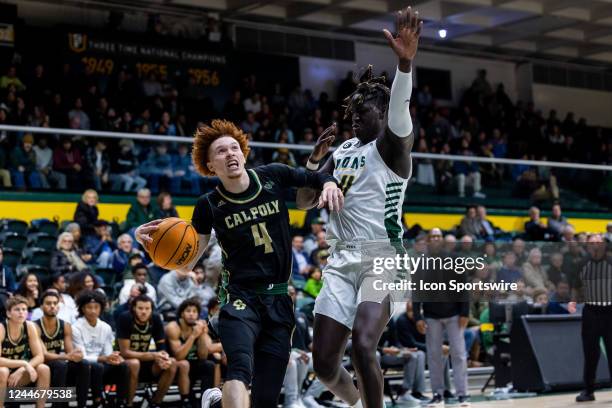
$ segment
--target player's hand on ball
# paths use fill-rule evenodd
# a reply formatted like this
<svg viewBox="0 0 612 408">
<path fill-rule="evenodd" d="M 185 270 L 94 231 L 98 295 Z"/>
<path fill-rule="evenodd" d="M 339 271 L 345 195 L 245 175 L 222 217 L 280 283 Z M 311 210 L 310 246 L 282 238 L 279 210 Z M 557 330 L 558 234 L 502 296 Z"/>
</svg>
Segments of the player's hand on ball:
<svg viewBox="0 0 612 408">
<path fill-rule="evenodd" d="M 311 161 L 316 162 L 320 162 L 325 156 L 328 153 L 329 149 L 334 141 L 337 130 L 337 125 L 335 122 L 330 126 L 324 130 L 318 138 L 314 147 L 314 149 L 310 156 Z"/>
<path fill-rule="evenodd" d="M 417 51 L 419 38 L 421 33 L 423 22 L 418 19 L 418 11 L 412 11 L 411 7 L 407 7 L 406 9 L 398 11 L 396 15 L 396 26 L 397 34 L 395 38 L 386 28 L 383 32 L 390 46 L 393 50 L 400 60 L 407 61 L 413 60 Z"/>
<path fill-rule="evenodd" d="M 343 207 L 344 203 L 344 199 L 343 194 L 340 188 L 333 182 L 326 182 L 319 198 L 319 203 L 317 209 L 326 208 L 330 211 L 340 211 Z"/>
<path fill-rule="evenodd" d="M 150 243 L 153 241 L 153 240 L 150 234 L 158 229 L 158 225 L 164 220 L 162 219 L 158 219 L 149 222 L 138 227 L 135 231 L 135 237 L 137 241 L 141 244 L 146 247 Z"/>
</svg>

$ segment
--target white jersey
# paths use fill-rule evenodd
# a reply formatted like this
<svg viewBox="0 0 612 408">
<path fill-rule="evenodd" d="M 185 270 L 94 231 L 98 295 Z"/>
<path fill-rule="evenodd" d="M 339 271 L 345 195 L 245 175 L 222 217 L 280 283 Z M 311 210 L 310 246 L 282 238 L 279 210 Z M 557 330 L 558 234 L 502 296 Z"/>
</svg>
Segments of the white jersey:
<svg viewBox="0 0 612 408">
<path fill-rule="evenodd" d="M 345 198 L 344 208 L 339 212 L 333 212 L 327 225 L 327 239 L 330 244 L 337 242 L 374 241 L 385 241 L 402 237 L 403 231 L 401 217 L 405 191 L 410 177 L 403 178 L 394 173 L 384 162 L 376 146 L 376 140 L 364 145 L 356 138 L 352 138 L 335 150 L 332 157 L 334 166 L 333 175 L 342 188 Z"/>
</svg>

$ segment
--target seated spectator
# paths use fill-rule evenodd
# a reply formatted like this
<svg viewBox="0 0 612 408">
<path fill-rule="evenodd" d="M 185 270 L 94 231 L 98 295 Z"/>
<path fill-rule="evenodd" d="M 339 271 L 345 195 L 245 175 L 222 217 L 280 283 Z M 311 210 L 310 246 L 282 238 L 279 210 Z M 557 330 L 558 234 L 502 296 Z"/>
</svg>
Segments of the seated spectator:
<svg viewBox="0 0 612 408">
<path fill-rule="evenodd" d="M 322 218 L 318 217 L 311 222 L 310 227 L 311 231 L 310 234 L 306 235 L 304 239 L 303 249 L 309 256 L 317 247 L 318 234 L 322 231 L 324 232 L 325 222 Z"/>
<path fill-rule="evenodd" d="M 569 225 L 568 220 L 562 215 L 561 210 L 560 204 L 556 203 L 552 207 L 552 212 L 551 217 L 548 218 L 547 227 L 557 236 L 561 236 L 565 227 Z"/>
<path fill-rule="evenodd" d="M 36 167 L 36 155 L 32 149 L 33 147 L 34 139 L 31 134 L 27 134 L 23 137 L 21 146 L 17 146 L 12 150 L 10 158 L 10 166 L 13 183 L 15 187 L 21 190 L 26 190 L 26 180 L 30 188 L 41 188 L 42 184 L 40 175 Z"/>
<path fill-rule="evenodd" d="M 395 320 L 392 317 L 389 321 L 378 343 L 378 350 L 380 354 L 381 364 L 384 367 L 401 365 L 403 369 L 403 381 L 400 393 L 400 401 L 420 403 L 425 387 L 425 362 L 426 356 L 425 352 L 416 348 L 409 348 L 402 346 L 397 335 Z M 417 395 L 417 397 L 413 396 L 413 393 Z"/>
<path fill-rule="evenodd" d="M 39 306 L 40 298 L 41 293 L 42 295 L 42 286 L 36 274 L 32 273 L 26 273 L 21 279 L 16 291 L 16 294 L 21 296 L 27 301 L 28 313 L 28 320 L 30 320 L 32 312 L 35 308 Z"/>
<path fill-rule="evenodd" d="M 304 241 L 303 236 L 297 235 L 292 238 L 292 252 L 293 256 L 292 269 L 292 278 L 295 280 L 306 280 L 310 267 L 308 254 L 303 249 L 304 245 Z"/>
<path fill-rule="evenodd" d="M 6 302 L 6 322 L 0 325 L 0 341 L 3 345 L 0 360 L 0 379 L 0 388 L 5 389 L 12 387 L 30 387 L 34 385 L 39 388 L 48 389 L 50 385 L 50 371 L 48 366 L 44 364 L 44 350 L 38 336 L 38 332 L 34 323 L 26 321 L 27 300 L 20 296 L 14 296 Z M 46 398 L 37 400 L 36 408 L 45 408 Z M 13 343 L 12 339 L 19 339 L 20 347 L 3 346 L 8 343 Z"/>
<path fill-rule="evenodd" d="M 529 209 L 529 214 L 530 220 L 525 223 L 525 236 L 526 240 L 531 241 L 538 241 L 551 240 L 556 239 L 556 233 L 543 224 L 540 218 L 540 210 L 534 206 Z"/>
<path fill-rule="evenodd" d="M 116 244 L 111 235 L 111 228 L 106 220 L 97 220 L 94 224 L 94 229 L 95 235 L 90 235 L 85 238 L 85 247 L 88 252 L 92 254 L 93 258 L 92 257 L 93 262 L 97 267 L 104 268 L 112 268 L 112 261 L 113 253 L 116 248 Z"/>
<path fill-rule="evenodd" d="M 26 87 L 23 83 L 17 76 L 17 70 L 16 66 L 10 66 L 7 71 L 7 73 L 0 78 L 0 89 L 4 90 L 12 86 L 15 87 L 16 91 L 20 92 L 25 91 Z"/>
<path fill-rule="evenodd" d="M 74 104 L 73 109 L 68 112 L 68 117 L 69 121 L 73 122 L 78 123 L 78 126 L 72 128 L 84 130 L 88 130 L 91 128 L 89 115 L 83 110 L 83 102 L 81 97 L 76 97 Z"/>
<path fill-rule="evenodd" d="M 69 233 L 73 236 L 73 248 L 85 263 L 90 262 L 93 256 L 85 251 L 81 233 L 81 229 L 78 223 L 72 222 L 65 227 L 65 231 Z"/>
<path fill-rule="evenodd" d="M 62 141 L 60 146 L 57 146 L 54 151 L 53 158 L 53 169 L 66 177 L 68 188 L 74 191 L 77 187 L 82 185 L 82 181 L 83 159 L 80 150 L 72 145 L 72 141 L 69 137 L 65 137 Z"/>
<path fill-rule="evenodd" d="M 284 164 L 291 167 L 296 167 L 297 163 L 293 154 L 286 148 L 279 148 L 273 153 L 272 158 L 272 162 L 277 163 Z"/>
<path fill-rule="evenodd" d="M 549 280 L 555 285 L 559 282 L 563 280 L 567 280 L 568 276 L 566 275 L 566 271 L 563 266 L 563 254 L 559 252 L 555 252 L 551 254 L 549 259 L 550 263 L 549 267 L 547 269 L 547 275 Z"/>
<path fill-rule="evenodd" d="M 176 126 L 170 122 L 170 115 L 168 112 L 164 111 L 161 116 L 160 122 L 156 123 L 155 128 L 156 133 L 165 135 L 170 136 L 177 136 L 177 131 Z M 160 129 L 164 129 L 164 131 L 160 131 Z"/>
<path fill-rule="evenodd" d="M 8 297 L 8 295 L 13 293 L 17 287 L 15 276 L 13 271 L 10 267 L 3 264 L 3 249 L 0 245 L 0 302 L 4 302 Z"/>
<path fill-rule="evenodd" d="M 139 163 L 134 151 L 134 142 L 130 139 L 122 139 L 119 143 L 119 152 L 112 156 L 110 165 L 111 169 L 110 179 L 112 183 L 112 190 L 125 192 L 134 191 L 138 191 L 146 186 L 146 180 L 139 176 Z"/>
<path fill-rule="evenodd" d="M 310 266 L 308 274 L 308 278 L 305 285 L 303 290 L 305 294 L 310 295 L 313 299 L 317 297 L 321 290 L 323 285 L 322 277 L 322 273 L 320 267 Z"/>
<path fill-rule="evenodd" d="M 151 191 L 145 188 L 137 191 L 137 203 L 133 203 L 130 207 L 127 214 L 125 225 L 125 230 L 129 231 L 130 235 L 133 235 L 133 230 L 139 226 L 160 217 L 159 209 L 155 205 L 151 203 Z"/>
<path fill-rule="evenodd" d="M 172 202 L 172 197 L 168 192 L 163 192 L 158 195 L 157 200 L 157 204 L 160 214 L 160 218 L 178 217 L 178 213 Z"/>
<path fill-rule="evenodd" d="M 99 292 L 86 290 L 77 299 L 79 317 L 72 327 L 74 348 L 82 351 L 84 358 L 91 365 L 90 384 L 94 407 L 103 406 L 102 395 L 105 384 L 116 384 L 117 388 L 116 393 L 117 405 L 126 403 L 129 378 L 133 374 L 132 367 L 128 366 L 118 351 L 113 351 L 113 344 L 115 340 L 111 326 L 99 318 L 105 310 L 107 300 L 105 296 Z"/>
<path fill-rule="evenodd" d="M 187 192 L 197 197 L 201 195 L 200 182 L 201 177 L 199 175 L 195 170 L 189 151 L 189 146 L 182 142 L 178 147 L 178 154 L 172 155 L 172 167 L 173 175 L 170 189 L 173 194 L 177 194 L 183 192 Z M 188 186 L 188 190 L 184 191 L 182 188 L 183 183 Z"/>
<path fill-rule="evenodd" d="M 195 400 L 195 393 L 192 386 L 197 380 L 201 380 L 202 391 L 211 388 L 217 385 L 215 377 L 216 366 L 214 362 L 208 359 L 209 355 L 209 347 L 213 346 L 212 341 L 208 333 L 208 326 L 206 322 L 200 319 L 201 312 L 201 301 L 197 298 L 191 298 L 183 301 L 177 310 L 177 319 L 168 323 L 165 328 L 169 351 L 179 364 L 186 361 L 188 369 L 188 381 L 179 384 L 179 392 L 184 405 Z"/>
<path fill-rule="evenodd" d="M 99 293 L 105 295 L 104 291 L 100 286 L 98 282 L 93 275 L 89 272 L 78 272 L 80 273 L 75 273 L 70 276 L 69 281 L 67 292 L 73 299 L 78 299 L 81 293 L 88 291 L 94 291 Z"/>
<path fill-rule="evenodd" d="M 87 180 L 96 190 L 101 191 L 103 190 L 103 186 L 106 186 L 109 182 L 110 164 L 110 160 L 106 150 L 107 146 L 104 140 L 100 139 L 96 141 L 94 146 L 89 148 L 85 156 L 85 176 Z"/>
<path fill-rule="evenodd" d="M 51 269 L 54 273 L 65 274 L 87 270 L 88 268 L 84 261 L 75 249 L 73 245 L 74 239 L 71 233 L 67 232 L 63 232 L 58 237 L 56 246 L 57 250 L 52 254 L 51 263 Z"/>
<path fill-rule="evenodd" d="M 550 297 L 550 303 L 556 303 L 558 304 L 563 303 L 567 303 L 571 301 L 571 289 L 568 281 L 561 280 L 556 283 L 555 289 L 552 293 Z"/>
<path fill-rule="evenodd" d="M 44 347 L 44 362 L 49 366 L 51 374 L 51 387 L 66 387 L 67 385 L 76 386 L 77 402 L 78 406 L 83 407 L 87 405 L 90 377 L 90 369 L 88 361 L 84 360 L 82 350 L 74 348 L 72 340 L 72 330 L 71 323 L 58 316 L 61 303 L 60 294 L 54 289 L 49 289 L 42 294 L 41 299 L 42 314 L 35 322 L 37 324 L 38 334 Z"/>
<path fill-rule="evenodd" d="M 487 217 L 487 213 L 485 205 L 478 205 L 476 211 L 477 209 L 477 218 L 481 225 L 479 237 L 484 239 L 490 241 L 494 239 L 495 235 L 499 230 Z"/>
<path fill-rule="evenodd" d="M 94 224 L 98 221 L 99 211 L 97 206 L 99 199 L 96 190 L 88 189 L 83 194 L 74 214 L 74 221 L 79 224 L 84 235 L 90 235 L 94 233 Z"/>
<path fill-rule="evenodd" d="M 327 250 L 329 249 L 329 245 L 326 240 L 326 232 L 322 230 L 317 233 L 316 239 L 316 243 L 317 245 L 314 250 L 310 253 L 311 263 L 318 266 L 317 261 L 317 254 L 322 251 L 328 252 Z"/>
<path fill-rule="evenodd" d="M 480 174 L 478 163 L 467 161 L 453 161 L 453 172 L 457 178 L 458 184 L 458 189 L 459 197 L 465 197 L 465 189 L 466 183 L 473 186 L 473 198 L 486 198 L 486 195 L 481 192 L 481 172 Z M 462 150 L 457 154 L 470 157 L 474 155 L 469 148 L 469 144 L 465 138 L 462 142 Z"/>
<path fill-rule="evenodd" d="M 612 242 L 612 222 L 608 222 L 606 226 L 606 233 L 604 234 L 604 238 L 605 242 Z"/>
<path fill-rule="evenodd" d="M 146 289 L 146 295 L 156 303 L 157 301 L 157 294 L 154 286 L 147 282 L 148 276 L 148 269 L 146 265 L 140 262 L 131 268 L 133 279 L 125 279 L 119 294 L 119 304 L 127 303 L 131 295 L 134 285 L 144 285 Z"/>
<path fill-rule="evenodd" d="M 170 357 L 166 350 L 164 327 L 161 317 L 153 311 L 154 307 L 153 301 L 145 294 L 132 300 L 129 311 L 122 314 L 119 318 L 117 325 L 117 340 L 120 352 L 130 370 L 131 376 L 128 384 L 127 399 L 128 406 L 132 405 L 139 381 L 156 381 L 157 389 L 151 400 L 151 407 L 160 407 L 163 400 L 179 369 L 178 384 L 186 382 L 181 377 L 188 377 L 188 365 L 181 364 L 179 368 L 175 359 Z M 149 352 L 152 340 L 155 344 L 155 352 Z"/>
<path fill-rule="evenodd" d="M 527 261 L 522 265 L 523 277 L 528 288 L 535 289 L 540 289 L 553 288 L 554 286 L 549 280 L 546 272 L 542 266 L 542 251 L 538 248 L 533 248 L 530 252 Z"/>
<path fill-rule="evenodd" d="M 42 187 L 47 189 L 51 187 L 51 182 L 59 190 L 63 190 L 67 189 L 66 178 L 64 174 L 57 172 L 53 170 L 53 152 L 48 145 L 47 138 L 44 134 L 40 136 L 39 134 L 37 144 L 32 148 L 35 154 L 36 168 L 40 175 Z M 0 169 L 2 166 L 0 163 Z"/>
<path fill-rule="evenodd" d="M 217 297 L 217 295 L 215 291 L 215 287 L 209 283 L 210 279 L 207 280 L 205 268 L 202 264 L 196 264 L 193 269 L 195 281 L 198 293 L 196 297 L 200 299 L 202 308 L 204 313 L 208 313 L 206 306 L 211 299 Z"/>
<path fill-rule="evenodd" d="M 193 272 L 186 272 L 179 270 L 174 270 L 164 274 L 160 280 L 157 287 L 158 295 L 158 307 L 160 312 L 167 316 L 174 315 L 179 306 L 184 299 L 190 298 L 198 295 L 198 289 L 195 282 Z"/>
<path fill-rule="evenodd" d="M 117 248 L 113 251 L 112 255 L 111 262 L 112 267 L 115 271 L 120 281 L 128 264 L 129 259 L 131 255 L 136 254 L 143 256 L 142 252 L 133 246 L 133 241 L 132 237 L 128 234 L 123 234 L 118 237 L 117 242 Z"/>
<path fill-rule="evenodd" d="M 245 120 L 241 122 L 241 129 L 246 133 L 255 134 L 257 131 L 260 125 L 260 123 L 256 121 L 255 117 L 255 113 L 251 111 L 247 111 L 247 115 Z"/>
<path fill-rule="evenodd" d="M 250 98 L 245 99 L 243 103 L 244 109 L 247 113 L 247 117 L 249 113 L 257 114 L 262 110 L 262 106 L 261 99 L 259 93 L 255 92 Z M 245 132 L 247 132 L 246 129 Z"/>
<path fill-rule="evenodd" d="M 160 182 L 171 182 L 173 177 L 172 164 L 172 158 L 168 152 L 167 143 L 158 143 L 155 147 L 149 154 L 148 158 L 140 165 L 140 173 L 148 180 L 148 184 L 153 193 L 158 193 L 160 190 Z"/>
<path fill-rule="evenodd" d="M 510 251 L 505 253 L 503 259 L 503 265 L 497 273 L 497 281 L 499 282 L 503 281 L 513 283 L 518 281 L 522 279 L 522 274 L 520 269 L 516 265 L 517 258 L 515 252 Z"/>
<path fill-rule="evenodd" d="M 458 235 L 463 236 L 468 235 L 474 238 L 479 237 L 481 231 L 482 225 L 480 220 L 477 216 L 476 206 L 469 206 L 467 209 L 466 214 L 461 221 L 458 232 Z"/>
<path fill-rule="evenodd" d="M 59 297 L 58 310 L 56 316 L 61 319 L 71 324 L 76 320 L 78 313 L 74 299 L 70 295 L 66 293 L 66 280 L 63 274 L 55 274 L 51 279 L 51 285 L 46 291 L 55 291 Z M 42 318 L 43 314 L 41 307 L 39 307 L 33 310 L 31 318 L 34 321 Z"/>
</svg>

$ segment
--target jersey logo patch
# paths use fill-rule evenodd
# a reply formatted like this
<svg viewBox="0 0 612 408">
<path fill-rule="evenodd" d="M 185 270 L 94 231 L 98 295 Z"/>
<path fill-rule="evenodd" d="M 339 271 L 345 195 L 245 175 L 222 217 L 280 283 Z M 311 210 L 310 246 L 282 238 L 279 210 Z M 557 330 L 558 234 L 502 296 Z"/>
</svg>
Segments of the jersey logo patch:
<svg viewBox="0 0 612 408">
<path fill-rule="evenodd" d="M 272 190 L 274 186 L 274 183 L 271 181 L 267 181 L 269 182 L 266 182 L 263 186 L 264 189 L 268 190 Z"/>
<path fill-rule="evenodd" d="M 352 144 L 351 142 L 349 142 L 345 143 L 342 147 L 342 148 L 346 149 L 350 148 Z"/>
<path fill-rule="evenodd" d="M 237 299 L 232 304 L 235 309 L 239 311 L 246 309 L 246 305 L 242 300 L 238 299 Z"/>
<path fill-rule="evenodd" d="M 225 201 L 221 200 L 220 200 L 217 205 L 217 207 L 220 207 L 226 203 Z"/>
</svg>

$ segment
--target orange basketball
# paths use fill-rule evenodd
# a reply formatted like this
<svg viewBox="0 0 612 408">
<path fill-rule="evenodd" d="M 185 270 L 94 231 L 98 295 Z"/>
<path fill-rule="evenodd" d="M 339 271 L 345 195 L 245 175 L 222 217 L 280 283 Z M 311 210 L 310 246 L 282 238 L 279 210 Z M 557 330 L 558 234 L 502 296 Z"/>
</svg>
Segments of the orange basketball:
<svg viewBox="0 0 612 408">
<path fill-rule="evenodd" d="M 147 250 L 151 258 L 156 265 L 162 268 L 169 270 L 179 269 L 190 263 L 198 252 L 199 238 L 194 226 L 179 218 L 174 217 L 165 219 L 158 225 L 158 229 L 151 234 L 153 241 L 147 245 Z"/>
</svg>

